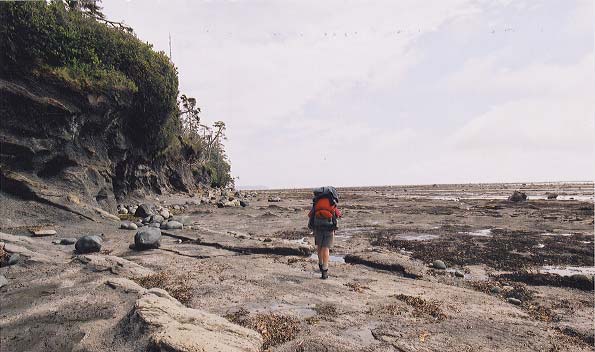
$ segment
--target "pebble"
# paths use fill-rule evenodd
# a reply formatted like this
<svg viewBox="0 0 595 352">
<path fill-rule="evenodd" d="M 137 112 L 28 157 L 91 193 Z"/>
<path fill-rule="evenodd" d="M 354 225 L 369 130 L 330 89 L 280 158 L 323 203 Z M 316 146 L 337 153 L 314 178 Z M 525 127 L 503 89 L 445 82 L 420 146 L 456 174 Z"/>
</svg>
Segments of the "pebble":
<svg viewBox="0 0 595 352">
<path fill-rule="evenodd" d="M 454 273 L 455 276 L 457 277 L 464 278 L 465 275 L 463 274 L 465 273 L 459 270 L 456 270 Z"/>
<path fill-rule="evenodd" d="M 123 221 L 121 224 L 120 228 L 123 229 L 132 230 L 136 230 L 138 229 L 138 225 L 132 222 L 128 221 Z"/>
<path fill-rule="evenodd" d="M 491 286 L 490 292 L 494 294 L 498 294 L 502 292 L 502 289 L 501 288 L 497 286 L 493 286 L 492 288 Z"/>
<path fill-rule="evenodd" d="M 0 275 L 0 288 L 1 288 L 7 285 L 8 284 L 8 280 L 2 275 Z"/>
<path fill-rule="evenodd" d="M 522 303 L 519 299 L 513 298 L 511 297 L 507 299 L 508 302 L 515 305 L 521 305 Z"/>
<path fill-rule="evenodd" d="M 85 253 L 100 252 L 103 240 L 100 236 L 96 235 L 87 235 L 78 239 L 75 244 L 75 248 L 78 253 Z"/>
<path fill-rule="evenodd" d="M 15 253 L 11 254 L 7 262 L 8 265 L 13 265 L 17 264 L 20 260 L 21 259 L 19 254 L 18 253 Z"/>
<path fill-rule="evenodd" d="M 443 261 L 439 260 L 435 260 L 432 264 L 433 268 L 437 269 L 444 270 L 448 267 L 446 265 Z"/>
</svg>

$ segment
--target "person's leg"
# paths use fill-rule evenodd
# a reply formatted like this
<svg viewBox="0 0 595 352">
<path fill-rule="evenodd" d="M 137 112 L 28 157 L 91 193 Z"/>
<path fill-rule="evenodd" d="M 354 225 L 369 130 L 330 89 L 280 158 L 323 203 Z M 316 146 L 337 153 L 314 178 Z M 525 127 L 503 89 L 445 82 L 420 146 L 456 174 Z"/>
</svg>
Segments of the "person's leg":
<svg viewBox="0 0 595 352">
<path fill-rule="evenodd" d="M 327 270 L 328 268 L 329 259 L 330 255 L 330 251 L 328 247 L 321 247 L 320 252 L 319 258 L 323 259 L 322 260 L 322 265 L 324 270 Z"/>
<path fill-rule="evenodd" d="M 323 248 L 319 243 L 317 246 L 317 250 L 318 260 L 319 268 L 322 272 L 323 268 Z"/>
</svg>

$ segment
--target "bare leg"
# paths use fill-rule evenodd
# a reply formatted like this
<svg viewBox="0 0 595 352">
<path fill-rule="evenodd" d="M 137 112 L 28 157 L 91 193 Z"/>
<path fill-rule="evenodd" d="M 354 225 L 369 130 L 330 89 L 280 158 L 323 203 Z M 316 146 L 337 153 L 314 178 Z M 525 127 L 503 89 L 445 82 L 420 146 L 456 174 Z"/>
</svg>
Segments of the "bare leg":
<svg viewBox="0 0 595 352">
<path fill-rule="evenodd" d="M 319 253 L 319 258 L 322 258 L 323 268 L 328 269 L 329 258 L 330 256 L 330 252 L 328 247 L 321 247 L 321 249 Z"/>
<path fill-rule="evenodd" d="M 322 250 L 323 248 L 319 245 L 317 245 L 317 249 L 318 261 L 321 266 L 323 263 L 323 257 Z"/>
</svg>

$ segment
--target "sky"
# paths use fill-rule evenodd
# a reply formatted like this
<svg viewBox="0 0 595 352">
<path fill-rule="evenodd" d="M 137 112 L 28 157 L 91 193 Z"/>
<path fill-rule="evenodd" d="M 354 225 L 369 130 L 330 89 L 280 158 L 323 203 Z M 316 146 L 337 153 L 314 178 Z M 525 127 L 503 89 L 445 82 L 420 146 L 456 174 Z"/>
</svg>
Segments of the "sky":
<svg viewBox="0 0 595 352">
<path fill-rule="evenodd" d="M 485 182 L 571 181 L 595 179 L 595 6 L 593 1 L 494 0 L 490 1 L 441 0 L 433 1 L 282 1 L 103 0 L 106 17 L 130 24 L 139 38 L 168 53 L 170 34 L 172 58 L 179 71 L 180 92 L 197 99 L 204 122 L 225 121 L 227 128 L 226 148 L 238 186 L 266 186 L 272 188 L 311 187 L 322 185 L 349 186 Z"/>
</svg>

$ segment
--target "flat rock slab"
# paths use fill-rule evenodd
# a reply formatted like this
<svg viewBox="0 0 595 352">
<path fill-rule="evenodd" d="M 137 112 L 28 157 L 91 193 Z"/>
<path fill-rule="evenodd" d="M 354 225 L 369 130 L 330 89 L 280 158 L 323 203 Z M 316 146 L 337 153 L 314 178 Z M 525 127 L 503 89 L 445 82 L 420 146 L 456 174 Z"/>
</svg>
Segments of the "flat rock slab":
<svg viewBox="0 0 595 352">
<path fill-rule="evenodd" d="M 36 230 L 32 230 L 30 231 L 34 237 L 42 237 L 56 235 L 56 230 L 50 229 L 40 229 Z"/>
<path fill-rule="evenodd" d="M 129 278 L 139 277 L 149 275 L 154 273 L 152 270 L 135 263 L 131 261 L 117 256 L 94 254 L 88 254 L 86 255 L 80 255 L 76 257 L 76 260 L 86 265 L 87 268 L 96 272 L 103 272 L 107 271 L 114 274 Z"/>
<path fill-rule="evenodd" d="M 160 248 L 162 250 L 174 253 L 180 255 L 200 259 L 216 257 L 225 256 L 235 256 L 239 253 L 231 251 L 217 248 L 209 246 L 204 246 L 197 244 L 193 244 L 181 243 L 179 244 L 162 244 Z"/>
<path fill-rule="evenodd" d="M 194 241 L 199 244 L 205 246 L 209 246 L 234 252 L 254 254 L 272 254 L 294 256 L 309 256 L 314 252 L 314 248 L 279 240 L 274 240 L 270 242 L 266 242 L 243 235 L 201 230 L 184 230 L 174 232 L 162 231 L 162 235 L 176 238 L 187 241 Z"/>
<path fill-rule="evenodd" d="M 134 316 L 137 323 L 150 334 L 150 350 L 190 352 L 197 351 L 230 351 L 255 352 L 260 351 L 263 342 L 261 337 L 257 332 L 232 323 L 222 317 L 196 309 L 187 308 L 163 290 L 154 288 L 146 291 L 136 302 L 134 309 Z"/>
<path fill-rule="evenodd" d="M 385 270 L 399 273 L 406 277 L 413 278 L 422 278 L 427 269 L 422 264 L 412 260 L 408 257 L 404 255 L 396 253 L 374 252 L 361 252 L 359 253 L 349 254 L 344 257 L 346 263 L 356 264 L 360 264 L 377 269 Z"/>
</svg>

